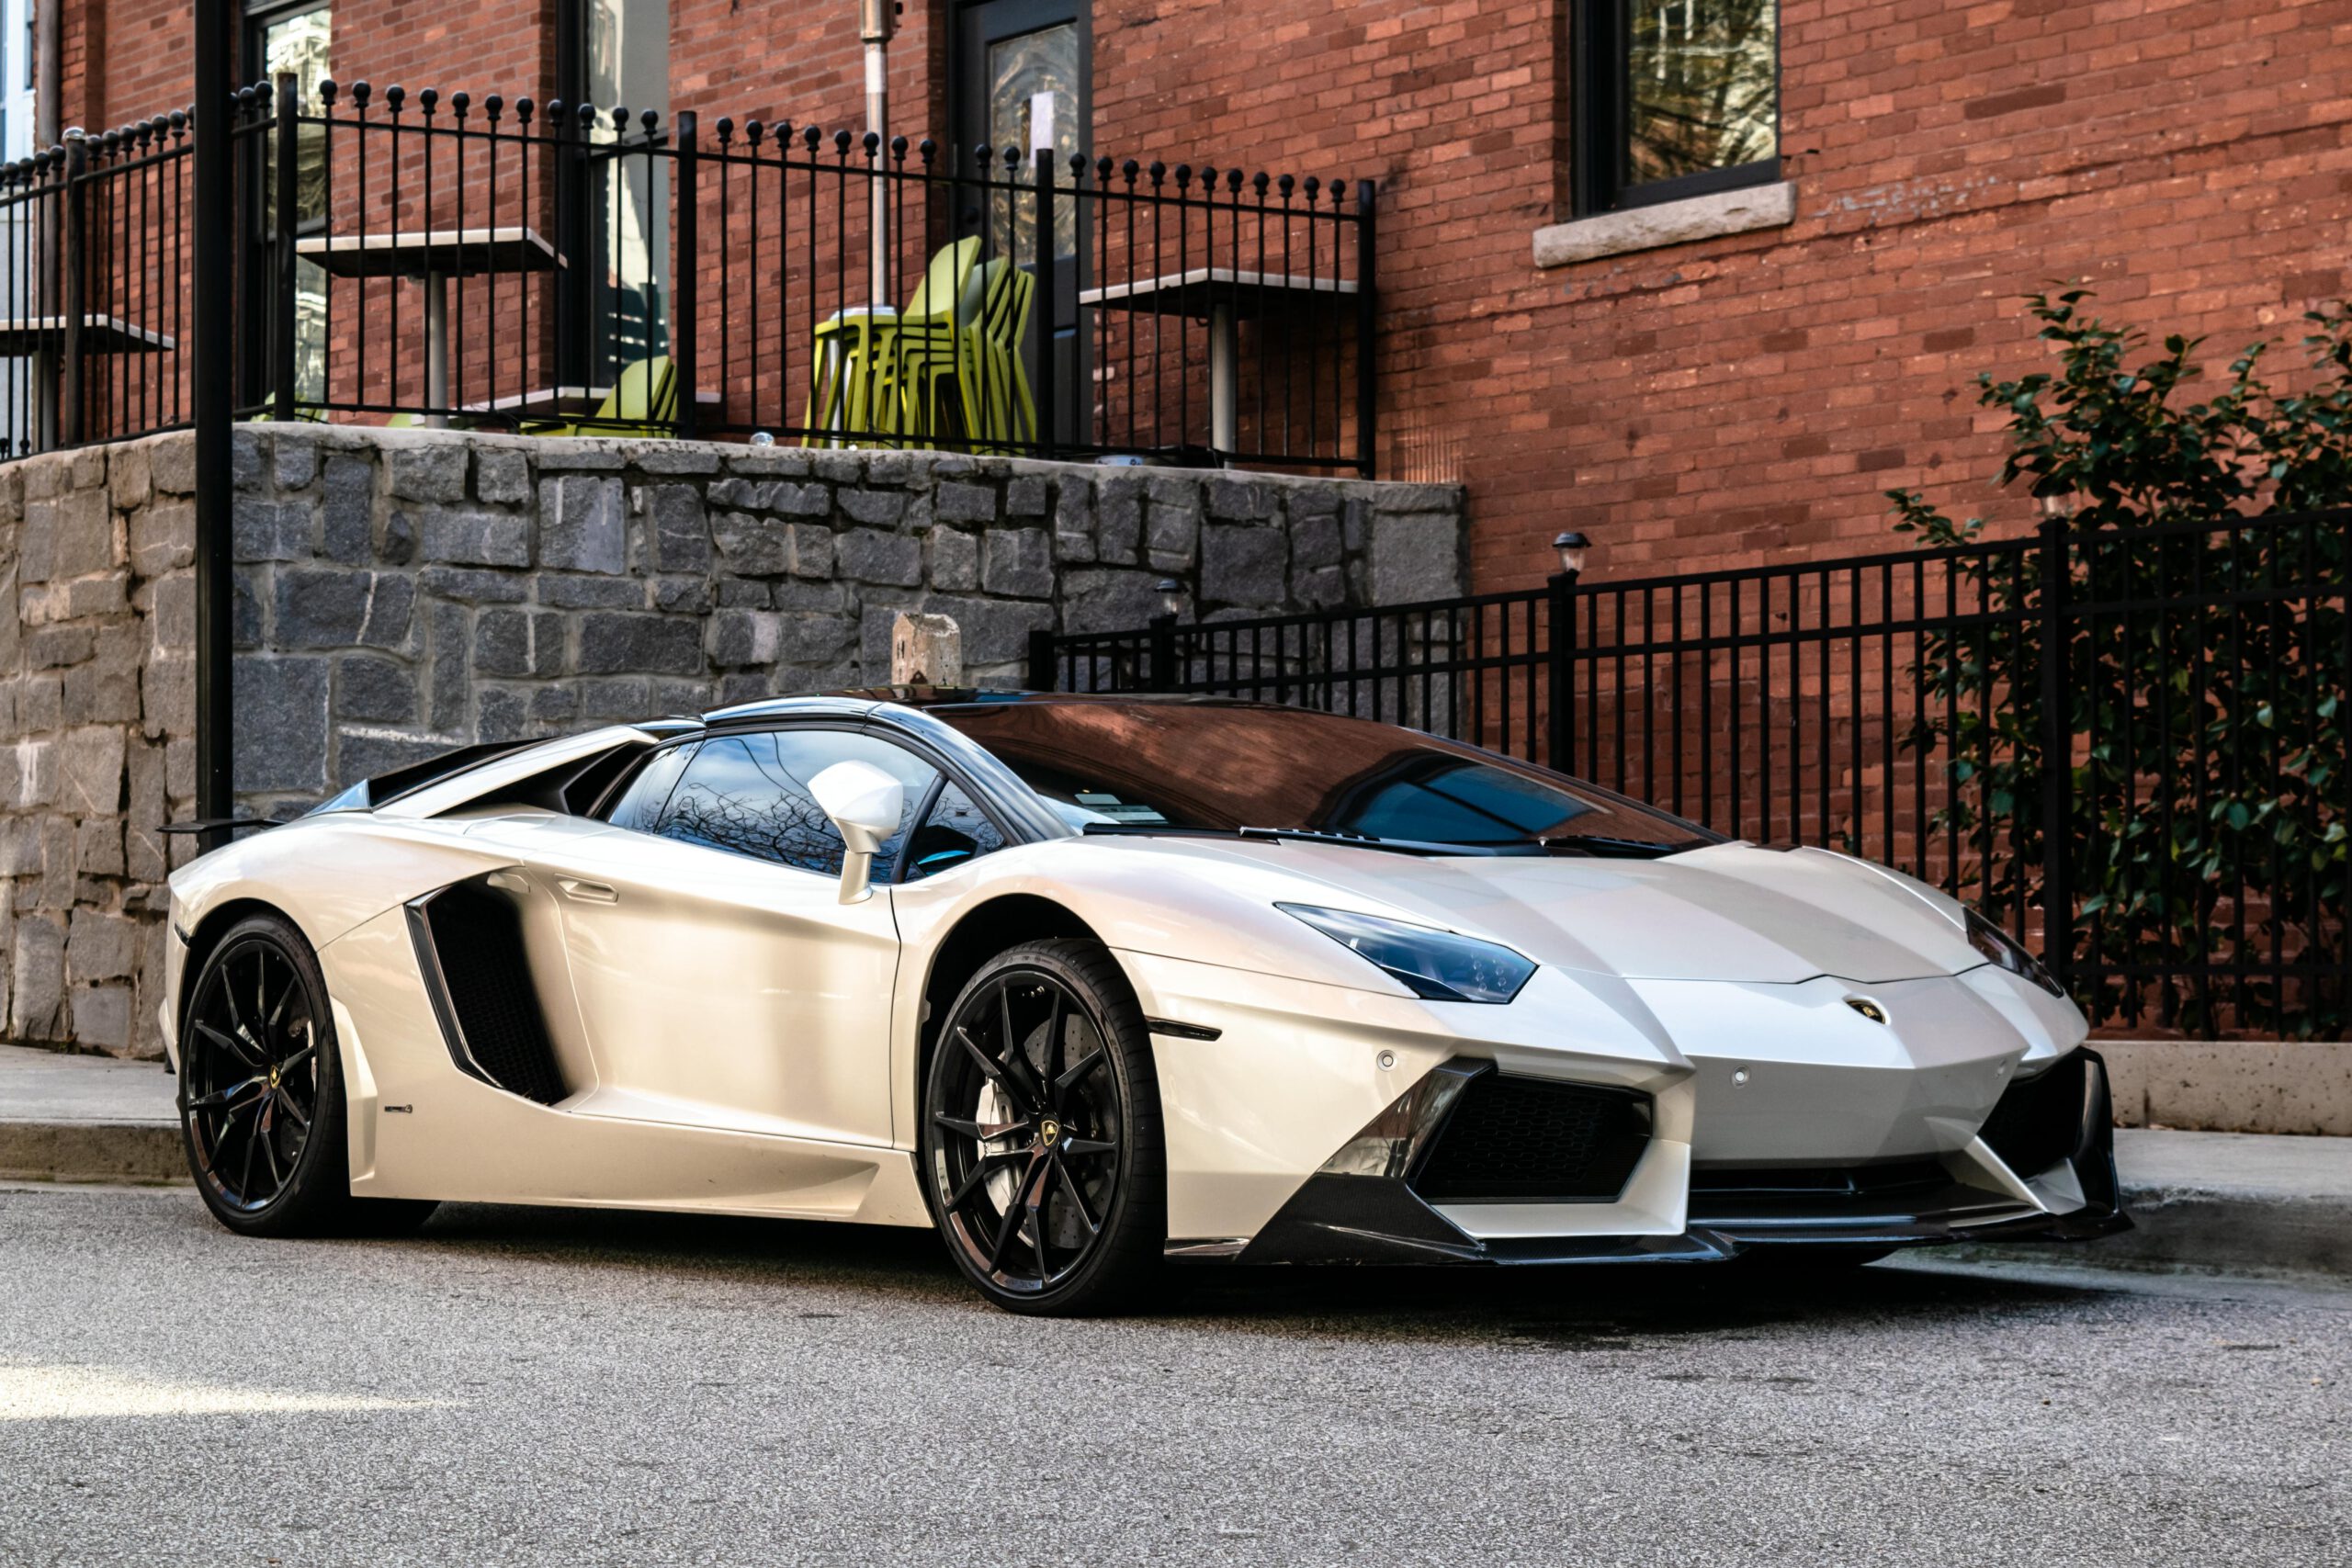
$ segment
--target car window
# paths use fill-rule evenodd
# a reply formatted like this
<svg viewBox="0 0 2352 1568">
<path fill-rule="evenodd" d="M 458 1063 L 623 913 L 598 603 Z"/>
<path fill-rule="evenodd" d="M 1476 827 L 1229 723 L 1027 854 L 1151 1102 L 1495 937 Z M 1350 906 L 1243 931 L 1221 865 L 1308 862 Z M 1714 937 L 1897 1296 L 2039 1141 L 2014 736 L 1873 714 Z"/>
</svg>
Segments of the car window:
<svg viewBox="0 0 2352 1568">
<path fill-rule="evenodd" d="M 846 731 L 798 728 L 707 739 L 684 771 L 654 829 L 662 835 L 826 874 L 838 874 L 843 857 L 843 842 L 808 790 L 808 781 L 837 762 L 856 760 L 879 767 L 900 781 L 905 795 L 899 828 L 883 843 L 877 859 L 890 864 L 906 828 L 937 773 L 931 765 L 889 742 Z"/>
<path fill-rule="evenodd" d="M 944 784 L 928 814 L 909 842 L 899 879 L 910 883 L 967 863 L 1004 846 L 1001 833 L 966 792 L 951 780 Z"/>
<path fill-rule="evenodd" d="M 640 769 L 623 790 L 605 819 L 614 825 L 639 831 L 653 831 L 683 769 L 697 747 L 692 742 L 656 752 Z"/>
</svg>

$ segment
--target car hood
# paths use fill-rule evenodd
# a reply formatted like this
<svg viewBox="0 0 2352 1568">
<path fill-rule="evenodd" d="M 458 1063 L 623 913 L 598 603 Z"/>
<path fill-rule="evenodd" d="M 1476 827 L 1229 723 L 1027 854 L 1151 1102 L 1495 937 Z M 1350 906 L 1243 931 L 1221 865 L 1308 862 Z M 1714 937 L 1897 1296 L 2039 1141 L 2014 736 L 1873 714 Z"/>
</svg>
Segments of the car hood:
<svg viewBox="0 0 2352 1568">
<path fill-rule="evenodd" d="M 1555 967 L 1642 979 L 1798 983 L 1827 974 L 1860 985 L 1958 974 L 1985 961 L 1965 940 L 1959 905 L 1916 883 L 1850 857 L 1820 850 L 1770 851 L 1741 843 L 1712 846 L 1654 861 L 1566 857 L 1415 856 L 1295 841 L 1222 846 L 1218 848 L 1329 891 L 1301 886 L 1294 900 L 1380 913 L 1494 940 Z"/>
</svg>

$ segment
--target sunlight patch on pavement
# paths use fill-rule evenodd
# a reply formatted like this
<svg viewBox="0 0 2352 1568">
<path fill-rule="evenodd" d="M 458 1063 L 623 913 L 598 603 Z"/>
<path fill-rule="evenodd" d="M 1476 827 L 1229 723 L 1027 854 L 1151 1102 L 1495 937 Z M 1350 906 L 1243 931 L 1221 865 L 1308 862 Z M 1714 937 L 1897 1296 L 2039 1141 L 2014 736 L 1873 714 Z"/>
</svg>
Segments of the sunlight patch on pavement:
<svg viewBox="0 0 2352 1568">
<path fill-rule="evenodd" d="M 389 1399 L 369 1395 L 291 1392 L 266 1388 L 169 1381 L 115 1367 L 62 1364 L 0 1364 L 0 1423 L 54 1419 L 375 1411 L 432 1408 L 450 1402 Z"/>
</svg>

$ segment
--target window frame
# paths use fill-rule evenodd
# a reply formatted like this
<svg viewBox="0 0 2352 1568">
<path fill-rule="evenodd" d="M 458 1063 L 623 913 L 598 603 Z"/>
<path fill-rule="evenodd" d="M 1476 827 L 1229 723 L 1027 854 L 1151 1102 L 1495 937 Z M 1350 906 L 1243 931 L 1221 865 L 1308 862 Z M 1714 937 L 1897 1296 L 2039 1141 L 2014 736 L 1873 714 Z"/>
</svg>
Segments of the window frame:
<svg viewBox="0 0 2352 1568">
<path fill-rule="evenodd" d="M 1591 217 L 1777 183 L 1783 177 L 1781 144 L 1782 92 L 1781 4 L 1775 3 L 1772 47 L 1774 153 L 1768 159 L 1631 186 L 1621 179 L 1630 138 L 1628 93 L 1630 35 L 1625 20 L 1629 0 L 1581 0 L 1572 7 L 1569 44 L 1572 217 Z"/>
</svg>

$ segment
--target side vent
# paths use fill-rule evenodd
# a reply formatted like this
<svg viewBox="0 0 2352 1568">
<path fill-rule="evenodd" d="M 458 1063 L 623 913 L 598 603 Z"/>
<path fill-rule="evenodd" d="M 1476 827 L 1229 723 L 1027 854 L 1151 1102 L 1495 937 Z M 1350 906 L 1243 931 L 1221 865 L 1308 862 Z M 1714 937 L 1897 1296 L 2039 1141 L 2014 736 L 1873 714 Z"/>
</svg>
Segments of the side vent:
<svg viewBox="0 0 2352 1568">
<path fill-rule="evenodd" d="M 1650 1101 L 1644 1093 L 1605 1087 L 1561 1083 L 1490 1072 L 1479 1075 L 1465 1087 L 1421 1165 L 1408 1182 L 1423 1200 L 1432 1203 L 1610 1201 L 1618 1198 L 1650 1139 Z"/>
<path fill-rule="evenodd" d="M 421 965 L 448 1050 L 459 1070 L 504 1090 L 543 1104 L 553 1104 L 566 1095 L 530 974 L 518 907 L 505 896 L 478 881 L 457 884 L 408 905 L 409 922 Z"/>
</svg>

